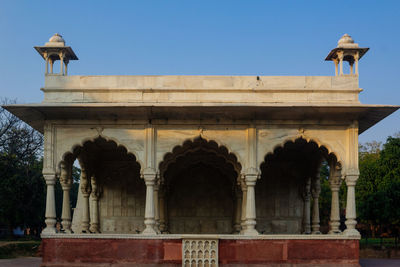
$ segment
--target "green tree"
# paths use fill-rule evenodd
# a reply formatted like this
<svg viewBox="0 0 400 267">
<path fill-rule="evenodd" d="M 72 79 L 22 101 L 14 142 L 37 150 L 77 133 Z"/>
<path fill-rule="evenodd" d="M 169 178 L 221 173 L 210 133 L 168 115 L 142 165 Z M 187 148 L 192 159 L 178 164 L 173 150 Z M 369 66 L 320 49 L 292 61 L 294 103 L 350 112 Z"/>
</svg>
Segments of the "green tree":
<svg viewBox="0 0 400 267">
<path fill-rule="evenodd" d="M 18 226 L 40 229 L 44 221 L 45 185 L 41 172 L 42 168 L 42 163 L 40 159 L 43 140 L 41 135 L 14 116 L 2 108 L 0 108 L 0 225 L 11 230 Z M 3 103 L 7 104 L 9 101 L 3 99 Z"/>
</svg>

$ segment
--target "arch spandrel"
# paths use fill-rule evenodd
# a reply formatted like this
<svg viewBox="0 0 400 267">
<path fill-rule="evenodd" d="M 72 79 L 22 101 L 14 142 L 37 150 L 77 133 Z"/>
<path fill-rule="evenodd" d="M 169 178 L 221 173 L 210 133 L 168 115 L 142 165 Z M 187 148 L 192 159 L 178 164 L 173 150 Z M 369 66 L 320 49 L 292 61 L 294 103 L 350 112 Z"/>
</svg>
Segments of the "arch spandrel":
<svg viewBox="0 0 400 267">
<path fill-rule="evenodd" d="M 76 148 L 81 147 L 87 142 L 93 142 L 98 138 L 102 138 L 107 141 L 111 141 L 115 143 L 118 147 L 122 147 L 126 150 L 128 154 L 132 154 L 136 159 L 140 166 L 144 166 L 143 163 L 143 152 L 140 154 L 140 150 L 136 150 L 132 147 L 132 143 L 127 145 L 119 139 L 114 136 L 109 135 L 110 131 L 105 130 L 100 132 L 98 129 L 88 128 L 74 128 L 58 128 L 56 134 L 55 153 L 56 155 L 54 165 L 55 163 L 55 169 L 59 174 L 60 163 L 66 160 L 66 156 L 73 154 Z M 134 137 L 133 140 L 137 140 Z M 140 148 L 140 145 L 136 146 Z M 141 143 L 143 146 L 143 141 Z M 121 132 L 121 129 L 118 131 Z"/>
<path fill-rule="evenodd" d="M 223 130 L 217 129 L 158 129 L 157 132 L 156 166 L 159 166 L 164 159 L 166 155 L 174 150 L 174 148 L 178 147 L 188 141 L 192 141 L 199 137 L 200 137 L 210 142 L 215 142 L 219 146 L 227 149 L 228 153 L 232 153 L 242 165 L 242 169 L 246 169 L 244 165 L 246 162 L 242 159 L 246 159 L 246 133 L 245 129 L 225 129 Z"/>
<path fill-rule="evenodd" d="M 286 142 L 294 142 L 298 139 L 301 138 L 309 142 L 313 142 L 317 144 L 319 148 L 323 148 L 327 150 L 327 154 L 335 155 L 337 162 L 341 164 L 342 169 L 345 169 L 346 163 L 345 161 L 347 153 L 346 148 L 346 142 L 347 134 L 345 129 L 309 129 L 260 129 L 258 137 L 258 166 L 260 166 L 264 161 L 266 155 L 275 153 L 274 152 L 276 148 L 283 147 Z"/>
</svg>

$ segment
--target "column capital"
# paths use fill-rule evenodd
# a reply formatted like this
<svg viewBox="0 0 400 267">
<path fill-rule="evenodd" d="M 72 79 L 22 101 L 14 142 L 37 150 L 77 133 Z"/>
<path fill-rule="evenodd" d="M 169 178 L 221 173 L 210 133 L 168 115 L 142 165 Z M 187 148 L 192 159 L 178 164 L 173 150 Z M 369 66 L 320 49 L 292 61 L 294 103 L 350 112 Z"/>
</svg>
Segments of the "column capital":
<svg viewBox="0 0 400 267">
<path fill-rule="evenodd" d="M 258 169 L 256 168 L 248 168 L 243 174 L 244 180 L 246 185 L 249 186 L 254 186 L 256 183 L 257 179 L 259 179 L 260 175 L 260 173 Z"/>
<path fill-rule="evenodd" d="M 345 175 L 345 180 L 347 185 L 350 186 L 354 186 L 356 183 L 359 177 L 359 170 L 357 169 L 352 169 L 348 171 L 347 171 Z"/>
<path fill-rule="evenodd" d="M 155 185 L 154 184 L 156 183 L 157 175 L 157 171 L 153 168 L 144 168 L 141 173 L 141 177 L 145 180 L 146 184 L 152 185 L 151 184 Z"/>
<path fill-rule="evenodd" d="M 45 173 L 47 174 L 43 174 L 43 176 L 45 180 L 47 185 L 55 185 L 56 181 L 56 174 L 54 173 Z"/>
</svg>

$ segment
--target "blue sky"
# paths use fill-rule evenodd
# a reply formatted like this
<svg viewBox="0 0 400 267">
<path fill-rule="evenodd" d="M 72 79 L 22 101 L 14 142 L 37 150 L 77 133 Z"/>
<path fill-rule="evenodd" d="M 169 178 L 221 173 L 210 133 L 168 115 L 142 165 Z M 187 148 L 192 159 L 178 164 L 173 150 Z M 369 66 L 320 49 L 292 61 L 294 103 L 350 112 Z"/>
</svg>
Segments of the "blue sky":
<svg viewBox="0 0 400 267">
<path fill-rule="evenodd" d="M 0 0 L 0 96 L 15 99 L 20 103 L 41 102 L 43 95 L 40 89 L 44 82 L 44 63 L 32 46 L 42 45 L 56 32 L 62 34 L 68 45 L 72 46 L 80 60 L 69 64 L 70 75 L 220 75 L 333 75 L 333 63 L 323 61 L 329 51 L 337 45 L 337 40 L 345 33 L 349 33 L 361 47 L 370 47 L 370 50 L 360 62 L 360 87 L 365 90 L 360 94 L 361 102 L 367 104 L 400 104 L 400 1 L 323 1 L 150 1 L 32 1 Z M 360 142 L 375 140 L 384 141 L 386 137 L 400 131 L 400 112 L 398 111 L 360 136 Z"/>
</svg>

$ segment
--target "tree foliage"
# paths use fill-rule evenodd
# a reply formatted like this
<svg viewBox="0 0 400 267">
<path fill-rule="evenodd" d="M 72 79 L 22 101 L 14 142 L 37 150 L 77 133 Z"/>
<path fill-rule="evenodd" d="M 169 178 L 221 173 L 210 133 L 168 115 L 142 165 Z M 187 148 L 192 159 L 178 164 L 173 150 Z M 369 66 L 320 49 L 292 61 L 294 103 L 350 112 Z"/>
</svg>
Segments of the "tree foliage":
<svg viewBox="0 0 400 267">
<path fill-rule="evenodd" d="M 44 217 L 45 193 L 44 195 L 45 186 L 41 171 L 42 169 L 41 152 L 43 141 L 41 134 L 37 132 L 1 107 L 0 108 L 0 225 L 11 230 L 17 226 L 35 228 L 39 229 L 43 225 Z M 3 100 L 3 104 L 7 104 L 11 101 Z"/>
<path fill-rule="evenodd" d="M 377 142 L 368 143 L 360 147 L 360 160 L 359 164 L 360 172 L 360 176 L 356 188 L 356 195 L 359 221 L 364 224 L 368 225 L 369 234 L 374 236 L 376 232 L 390 232 L 393 234 L 398 233 L 400 220 L 400 209 L 398 209 L 398 203 L 400 203 L 400 137 L 389 137 L 384 145 Z"/>
</svg>

